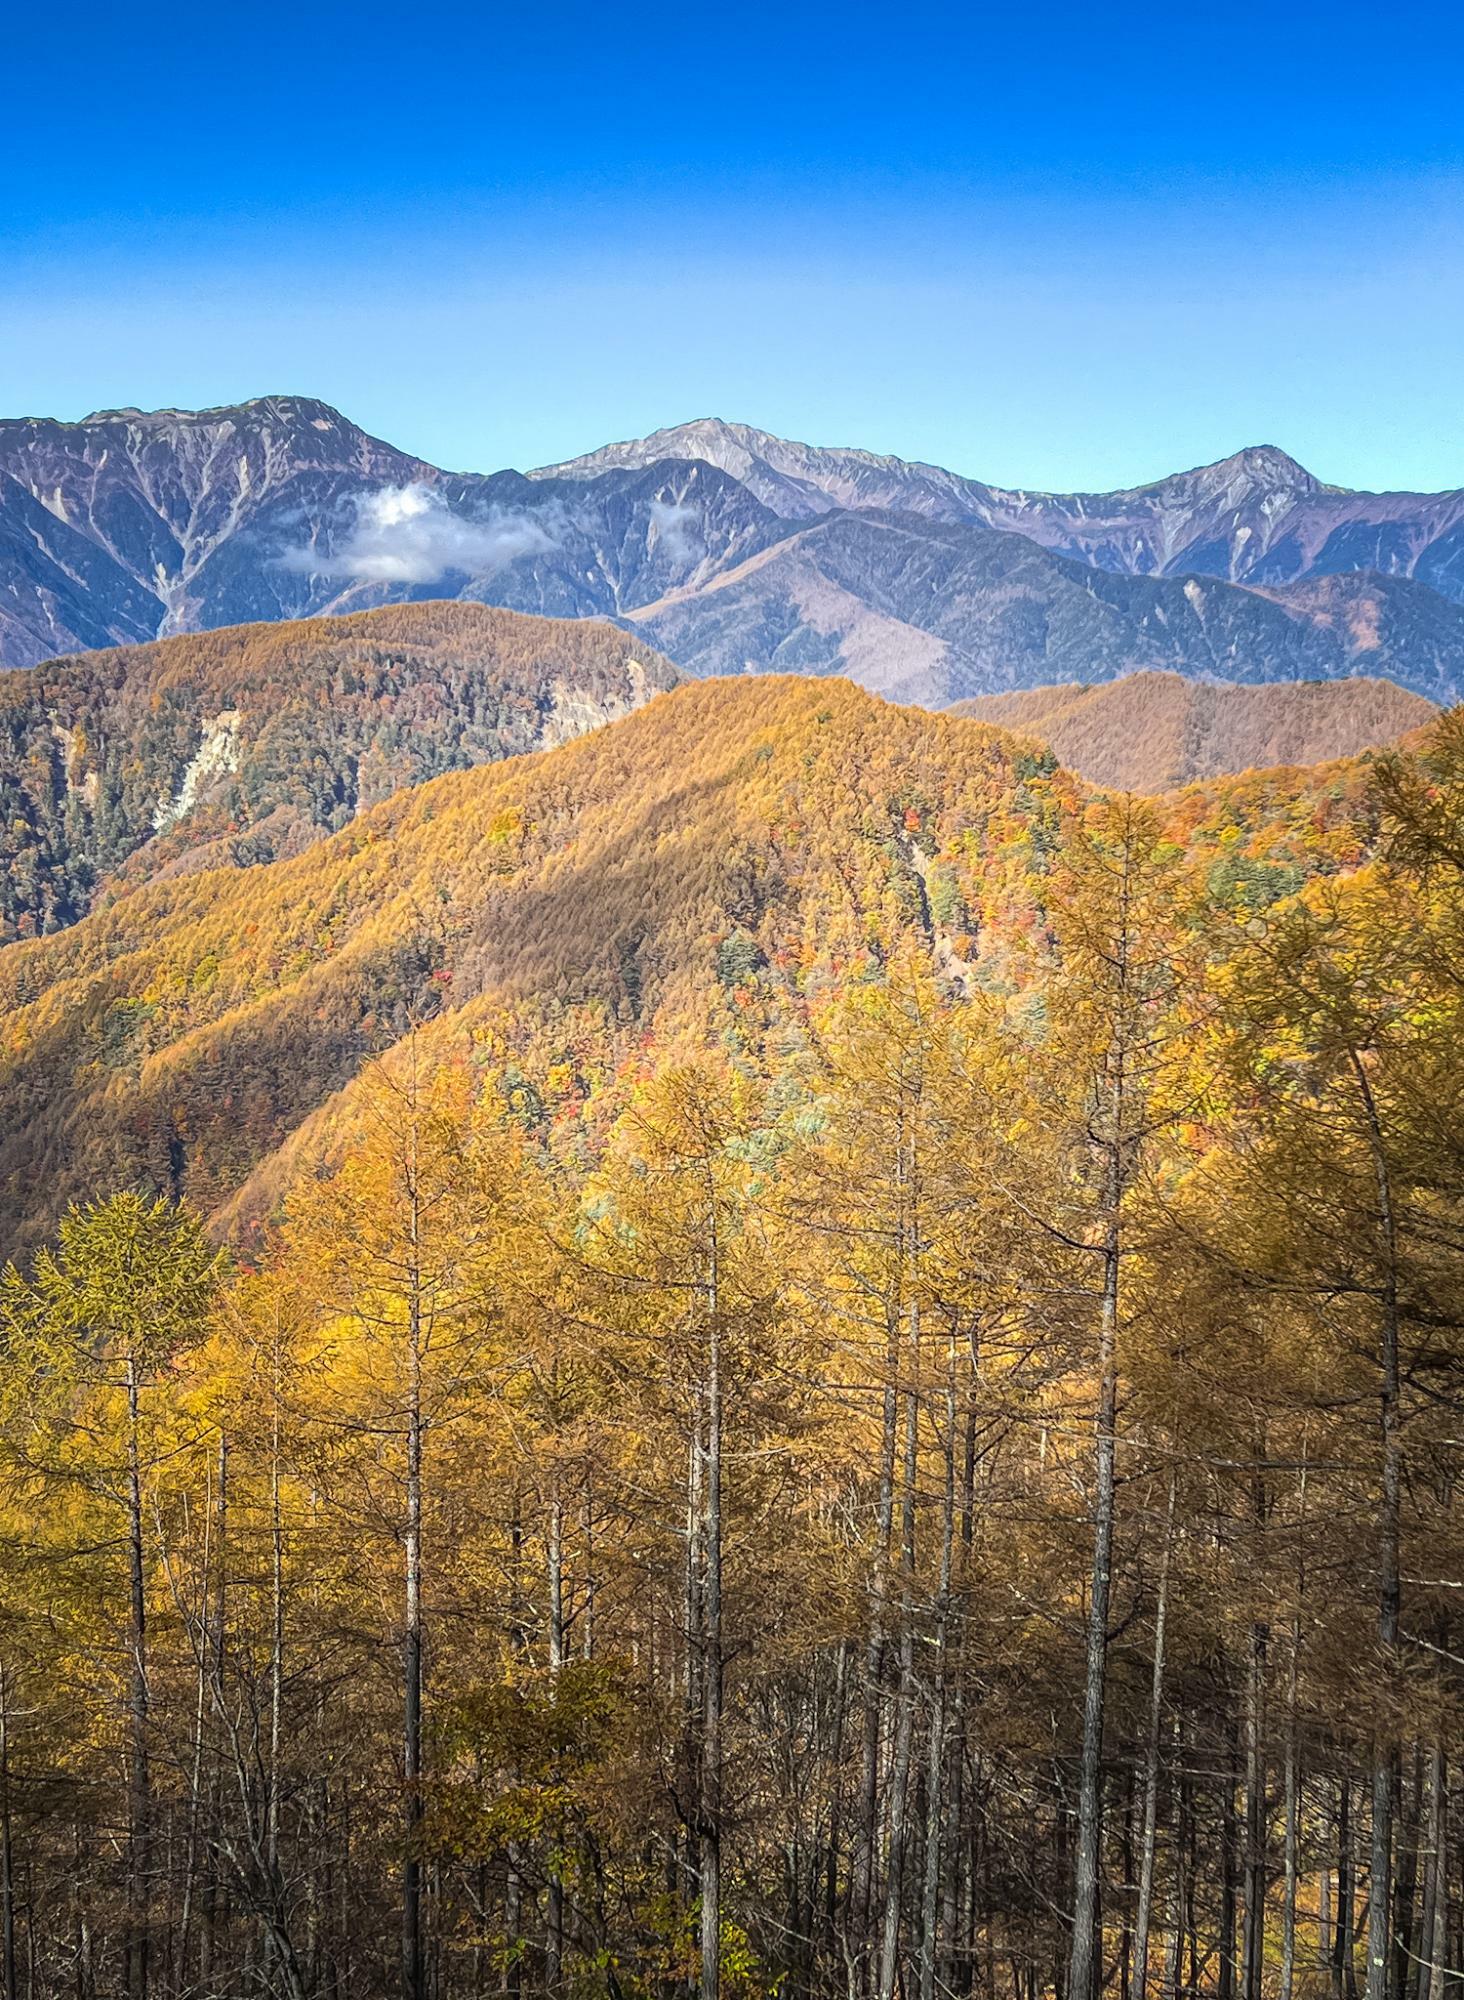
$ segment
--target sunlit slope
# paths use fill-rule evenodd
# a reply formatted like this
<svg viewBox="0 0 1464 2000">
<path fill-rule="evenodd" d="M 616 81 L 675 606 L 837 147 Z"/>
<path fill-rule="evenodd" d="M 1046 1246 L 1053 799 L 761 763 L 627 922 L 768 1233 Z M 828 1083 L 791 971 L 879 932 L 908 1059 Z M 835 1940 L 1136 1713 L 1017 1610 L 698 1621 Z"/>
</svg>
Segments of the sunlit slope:
<svg viewBox="0 0 1464 2000">
<path fill-rule="evenodd" d="M 654 1039 L 707 1035 L 774 1069 L 798 1034 L 805 998 L 823 982 L 871 978 L 904 942 L 928 954 L 952 988 L 1003 980 L 1011 940 L 1041 931 L 1042 872 L 1083 789 L 1034 744 L 967 719 L 887 705 L 846 683 L 774 677 L 681 686 L 615 725 L 543 754 L 445 776 L 392 798 L 301 855 L 247 871 L 218 870 L 145 885 L 67 931 L 1 952 L 0 1232 L 21 1240 L 73 1195 L 132 1181 L 188 1195 L 213 1213 L 372 1055 L 422 1020 L 492 1035 L 523 1065 L 525 1116 L 563 1144 L 590 1132 L 610 1079 Z M 1175 832 L 1246 899 L 1285 893 L 1312 859 L 1356 854 L 1362 772 L 1339 765 L 1320 788 L 1258 784 L 1233 795 L 1192 794 L 1176 811 Z"/>
<path fill-rule="evenodd" d="M 549 746 L 624 714 L 677 677 L 664 658 L 606 622 L 533 617 L 475 604 L 427 601 L 340 617 L 246 625 L 56 660 L 0 676 L 0 941 L 64 927 L 105 894 L 160 873 L 221 864 L 244 866 L 289 855 L 399 788 L 447 771 Z"/>
<path fill-rule="evenodd" d="M 1096 784 L 1153 793 L 1213 776 L 1286 765 L 1303 765 L 1355 755 L 1394 743 L 1438 714 L 1436 704 L 1383 678 L 1251 685 L 1200 683 L 1172 673 L 1147 672 L 1096 685 L 1068 684 L 973 698 L 956 705 L 955 712 L 1034 734 L 1050 744 L 1061 761 Z"/>
</svg>

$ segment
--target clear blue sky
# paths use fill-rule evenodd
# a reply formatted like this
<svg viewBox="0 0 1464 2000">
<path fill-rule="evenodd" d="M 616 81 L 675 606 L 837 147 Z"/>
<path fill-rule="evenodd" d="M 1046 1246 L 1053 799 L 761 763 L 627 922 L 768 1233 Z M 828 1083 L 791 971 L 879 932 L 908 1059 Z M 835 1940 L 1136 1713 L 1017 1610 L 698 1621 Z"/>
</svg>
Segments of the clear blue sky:
<svg viewBox="0 0 1464 2000">
<path fill-rule="evenodd" d="M 78 416 L 99 405 L 213 404 L 278 389 L 318 394 L 399 445 L 454 468 L 536 464 L 697 415 L 721 414 L 822 443 L 858 442 L 1014 484 L 1091 488 L 1129 483 L 1258 442 L 1276 442 L 1339 484 L 1464 485 L 1464 23 L 1455 4 L 1211 5 L 806 5 L 416 5 L 34 5 L 7 25 L 0 139 L 0 413 Z"/>
</svg>

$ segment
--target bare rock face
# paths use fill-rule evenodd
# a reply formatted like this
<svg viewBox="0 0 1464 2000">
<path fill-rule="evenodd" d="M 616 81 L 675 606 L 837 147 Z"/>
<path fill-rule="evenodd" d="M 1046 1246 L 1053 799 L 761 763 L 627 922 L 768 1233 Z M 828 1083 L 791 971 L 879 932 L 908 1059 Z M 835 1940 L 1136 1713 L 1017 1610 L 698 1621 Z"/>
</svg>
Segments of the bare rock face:
<svg viewBox="0 0 1464 2000">
<path fill-rule="evenodd" d="M 105 411 L 74 425 L 29 419 L 0 423 L 0 665 L 29 665 L 60 653 L 248 622 L 332 614 L 429 599 L 456 599 L 563 617 L 610 617 L 662 648 L 687 672 L 842 672 L 894 696 L 940 702 L 988 691 L 1157 669 L 1220 680 L 1323 679 L 1379 672 L 1435 700 L 1464 693 L 1464 493 L 1367 495 L 1324 486 L 1280 450 L 1267 446 L 1124 493 L 1059 495 L 1002 490 L 933 466 L 851 449 L 821 449 L 713 418 L 698 421 L 531 473 L 447 473 L 371 437 L 323 403 L 283 395 L 214 411 Z"/>
<path fill-rule="evenodd" d="M 196 412 L 102 411 L 74 425 L 30 418 L 0 422 L 0 654 L 6 665 L 25 665 L 76 648 L 134 641 L 250 618 L 296 616 L 308 608 L 308 579 L 269 560 L 309 520 L 360 484 L 410 483 L 429 469 L 363 433 L 323 403 L 275 396 L 236 408 Z"/>
</svg>

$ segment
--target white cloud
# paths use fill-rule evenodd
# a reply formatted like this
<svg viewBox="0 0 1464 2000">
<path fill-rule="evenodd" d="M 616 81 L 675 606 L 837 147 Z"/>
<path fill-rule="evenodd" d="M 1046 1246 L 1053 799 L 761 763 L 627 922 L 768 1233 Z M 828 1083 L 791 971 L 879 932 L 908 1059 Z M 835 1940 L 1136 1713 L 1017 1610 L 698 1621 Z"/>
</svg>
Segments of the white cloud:
<svg viewBox="0 0 1464 2000">
<path fill-rule="evenodd" d="M 656 530 L 658 541 L 673 560 L 689 562 L 702 552 L 701 518 L 699 510 L 690 504 L 656 500 L 652 501 L 649 511 L 651 523 Z"/>
<path fill-rule="evenodd" d="M 439 492 L 421 482 L 364 493 L 356 499 L 352 526 L 328 553 L 308 546 L 289 551 L 281 559 L 286 567 L 318 576 L 384 584 L 428 584 L 451 570 L 477 576 L 501 570 L 519 557 L 551 548 L 552 539 L 539 522 L 525 515 L 495 513 L 478 520 L 453 513 Z"/>
</svg>

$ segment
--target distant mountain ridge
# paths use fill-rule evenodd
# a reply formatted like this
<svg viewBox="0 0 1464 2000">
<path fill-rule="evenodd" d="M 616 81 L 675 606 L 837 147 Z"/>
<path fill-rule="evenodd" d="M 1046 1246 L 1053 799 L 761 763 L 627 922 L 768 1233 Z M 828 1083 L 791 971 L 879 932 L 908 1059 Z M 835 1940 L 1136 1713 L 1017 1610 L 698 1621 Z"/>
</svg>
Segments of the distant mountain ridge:
<svg viewBox="0 0 1464 2000">
<path fill-rule="evenodd" d="M 1464 691 L 1464 609 L 1407 580 L 1366 574 L 1317 580 L 1261 593 L 1211 578 L 1126 577 L 1088 567 L 1018 536 L 973 524 L 928 520 L 907 514 L 835 511 L 805 523 L 715 577 L 624 616 L 687 672 L 724 674 L 758 670 L 843 673 L 889 698 L 939 706 L 978 694 L 1066 680 L 1099 681 L 1152 669 L 1238 682 L 1326 679 L 1381 672 L 1431 699 L 1449 702 Z"/>
<path fill-rule="evenodd" d="M 1311 682 L 1239 686 L 1188 681 L 1176 674 L 1149 672 L 1098 685 L 1066 685 L 974 698 L 956 704 L 951 712 L 1037 736 L 1047 743 L 1063 765 L 1095 784 L 1151 794 L 1227 774 L 1332 761 L 1384 748 L 1424 727 L 1439 713 L 1433 704 L 1384 680 L 1355 677 L 1340 683 Z"/>
<path fill-rule="evenodd" d="M 448 472 L 382 443 L 317 399 L 275 396 L 209 412 L 109 410 L 72 425 L 31 418 L 0 423 L 0 664 L 29 665 L 59 654 L 245 622 L 342 614 L 386 604 L 452 597 L 552 616 L 609 618 L 639 633 L 691 674 L 757 671 L 844 672 L 879 691 L 937 704 L 985 692 L 1154 670 L 1249 681 L 1382 674 L 1440 701 L 1464 694 L 1464 495 L 1358 495 L 1325 486 L 1270 446 L 1124 493 L 1063 496 L 1014 492 L 886 455 L 810 447 L 741 425 L 706 419 L 527 474 Z"/>
<path fill-rule="evenodd" d="M 1306 577 L 1363 569 L 1417 578 L 1455 601 L 1464 601 L 1464 489 L 1435 494 L 1365 493 L 1323 484 L 1283 451 L 1271 445 L 1246 448 L 1221 461 L 1123 491 L 1064 494 L 1001 488 L 924 463 L 852 449 L 807 447 L 746 426 L 707 418 L 543 469 L 534 477 L 585 478 L 670 457 L 698 457 L 729 472 L 789 519 L 842 508 L 891 510 L 996 527 L 1105 570 L 1134 575 L 1204 574 L 1252 584 L 1286 584 Z"/>
</svg>

